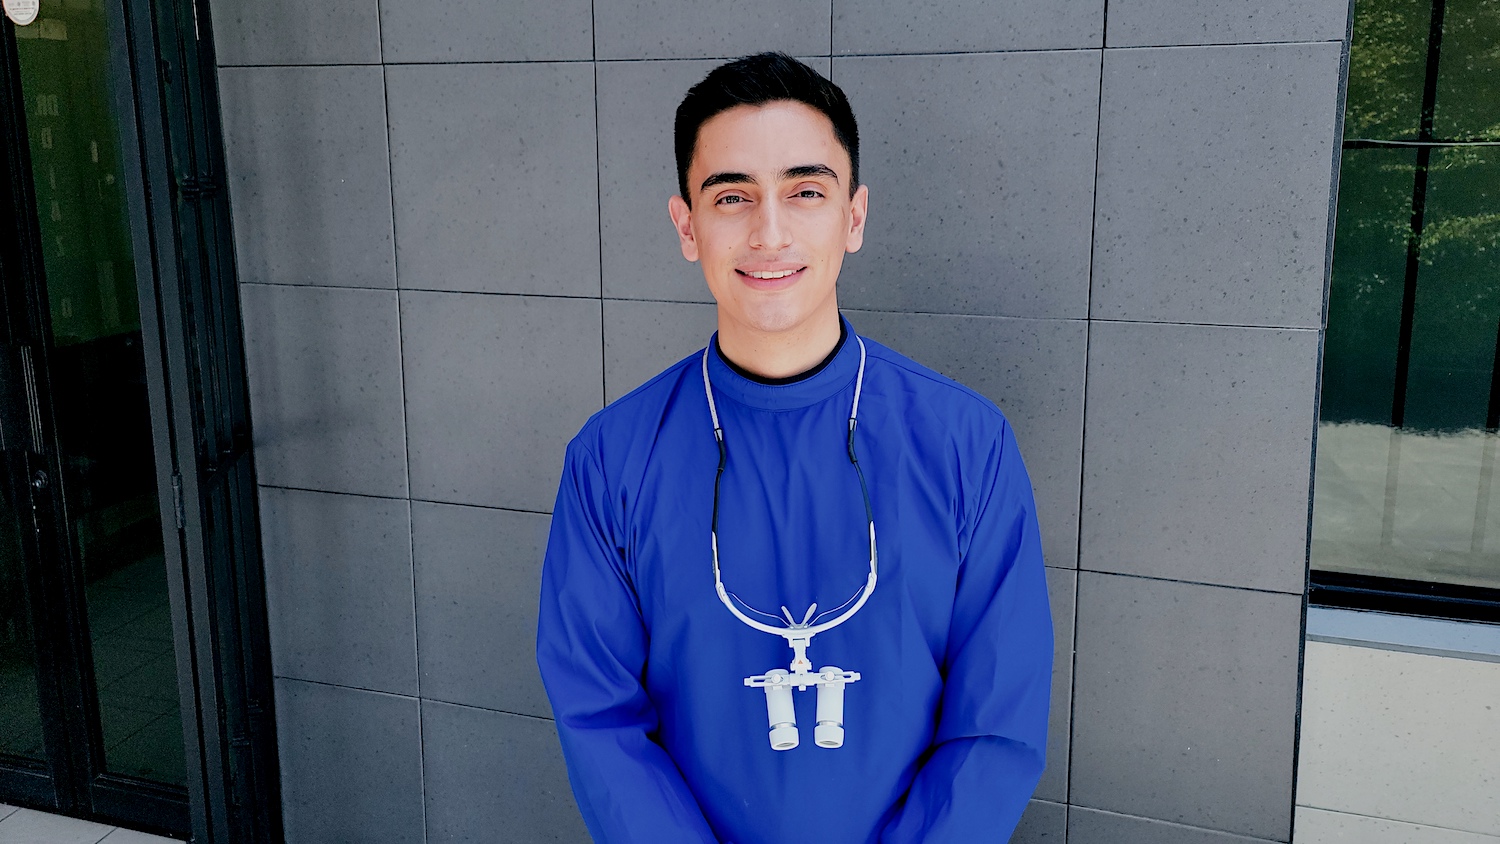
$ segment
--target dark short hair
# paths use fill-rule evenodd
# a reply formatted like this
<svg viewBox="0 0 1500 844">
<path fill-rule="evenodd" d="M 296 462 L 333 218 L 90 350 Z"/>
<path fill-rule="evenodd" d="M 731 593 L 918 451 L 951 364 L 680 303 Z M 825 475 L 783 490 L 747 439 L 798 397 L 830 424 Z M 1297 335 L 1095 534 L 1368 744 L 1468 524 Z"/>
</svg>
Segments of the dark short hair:
<svg viewBox="0 0 1500 844">
<path fill-rule="evenodd" d="M 821 112 L 831 121 L 836 138 L 848 154 L 851 162 L 850 189 L 851 196 L 859 184 L 858 130 L 853 112 L 843 91 L 811 67 L 784 53 L 767 52 L 740 58 L 719 66 L 689 90 L 677 109 L 675 119 L 675 152 L 680 195 L 691 205 L 691 197 L 687 184 L 687 173 L 701 126 L 715 115 L 740 105 L 757 105 L 786 100 L 803 103 Z"/>
</svg>

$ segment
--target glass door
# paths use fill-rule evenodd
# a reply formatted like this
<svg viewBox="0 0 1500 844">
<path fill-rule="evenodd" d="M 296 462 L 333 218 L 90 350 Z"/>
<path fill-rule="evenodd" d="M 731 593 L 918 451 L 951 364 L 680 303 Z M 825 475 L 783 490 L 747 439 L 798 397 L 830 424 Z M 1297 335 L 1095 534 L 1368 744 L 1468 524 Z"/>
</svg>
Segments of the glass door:
<svg viewBox="0 0 1500 844">
<path fill-rule="evenodd" d="M 67 548 L 83 585 L 84 613 L 106 771 L 182 787 L 185 778 L 176 675 L 136 283 L 109 74 L 108 49 L 102 4 L 44 0 L 38 23 L 16 30 L 44 273 L 42 282 L 51 338 L 47 354 L 55 439 L 62 470 L 59 486 L 66 519 Z"/>
<path fill-rule="evenodd" d="M 35 769 L 46 760 L 39 698 L 37 653 L 26 604 L 23 534 L 31 530 L 29 502 L 19 501 L 9 484 L 0 485 L 0 759 L 20 760 L 25 768 Z"/>
<path fill-rule="evenodd" d="M 19 772 L 46 769 L 51 781 L 54 809 L 182 835 L 188 832 L 186 764 L 167 560 L 180 558 L 175 527 L 164 532 L 154 430 L 166 428 L 166 420 L 153 420 L 148 392 L 134 237 L 125 170 L 141 162 L 122 160 L 122 131 L 132 125 L 129 71 L 110 44 L 123 17 L 104 0 L 42 0 L 36 21 L 13 31 L 12 112 L 0 118 L 24 129 L 25 167 L 6 200 L 16 212 L 20 257 L 3 277 L 11 300 L 23 303 L 14 344 L 21 371 L 5 385 L 12 407 L 25 406 L 26 428 L 7 438 L 7 457 L 28 466 L 16 487 L 31 499 L 28 505 L 13 492 L 0 516 L 0 670 L 6 677 L 0 700 L 0 766 Z M 8 798 L 0 778 L 0 803 Z"/>
</svg>

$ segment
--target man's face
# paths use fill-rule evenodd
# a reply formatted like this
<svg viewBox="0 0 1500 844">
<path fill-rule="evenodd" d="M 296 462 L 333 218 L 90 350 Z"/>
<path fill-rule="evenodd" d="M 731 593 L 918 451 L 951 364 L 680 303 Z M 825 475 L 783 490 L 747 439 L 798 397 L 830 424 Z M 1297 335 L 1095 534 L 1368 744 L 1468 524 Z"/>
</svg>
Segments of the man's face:
<svg viewBox="0 0 1500 844">
<path fill-rule="evenodd" d="M 849 156 L 835 137 L 831 121 L 818 110 L 796 101 L 778 101 L 758 106 L 737 106 L 713 117 L 701 126 L 687 176 L 692 205 L 674 196 L 669 209 L 679 235 L 684 258 L 700 262 L 709 288 L 717 303 L 721 331 L 772 334 L 796 330 L 819 318 L 837 318 L 835 284 L 845 253 L 857 251 L 862 244 L 868 191 L 862 185 L 851 198 Z"/>
</svg>

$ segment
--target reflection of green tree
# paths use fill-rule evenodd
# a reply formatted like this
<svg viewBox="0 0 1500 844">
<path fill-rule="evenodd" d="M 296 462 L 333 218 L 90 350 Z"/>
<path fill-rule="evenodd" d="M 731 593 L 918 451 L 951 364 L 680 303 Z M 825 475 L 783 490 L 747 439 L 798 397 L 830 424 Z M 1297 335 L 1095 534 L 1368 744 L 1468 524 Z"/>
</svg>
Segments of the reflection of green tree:
<svg viewBox="0 0 1500 844">
<path fill-rule="evenodd" d="M 1351 149 L 1344 152 L 1338 199 L 1339 207 L 1324 359 L 1324 378 L 1321 417 L 1324 421 L 1357 421 L 1384 424 L 1390 420 L 1395 372 L 1395 353 L 1399 331 L 1416 153 L 1414 149 Z"/>
<path fill-rule="evenodd" d="M 1433 152 L 1429 168 L 1432 192 L 1425 216 L 1419 253 L 1422 264 L 1430 267 L 1441 256 L 1453 257 L 1452 251 L 1493 254 L 1500 260 L 1500 151 L 1492 147 L 1452 147 Z M 1358 233 L 1361 237 L 1404 249 L 1411 236 L 1409 210 L 1411 179 L 1415 170 L 1407 160 L 1384 161 L 1370 169 L 1384 175 L 1372 178 L 1382 195 L 1378 203 L 1341 203 L 1341 232 Z M 1382 213 L 1367 213 L 1379 207 Z M 1474 213 L 1461 213 L 1472 207 Z"/>
<path fill-rule="evenodd" d="M 1423 91 L 1428 69 L 1432 0 L 1355 0 L 1344 130 L 1345 140 L 1413 142 L 1418 144 L 1348 144 L 1343 152 L 1324 358 L 1321 421 L 1389 424 L 1398 415 L 1405 431 L 1454 432 L 1486 427 L 1500 312 L 1500 146 L 1480 146 L 1471 142 L 1500 140 L 1500 0 L 1445 0 L 1430 127 L 1422 132 Z M 1493 585 L 1493 576 L 1470 582 L 1468 573 L 1438 572 L 1430 559 L 1394 558 L 1372 569 L 1365 560 L 1350 568 L 1327 553 L 1334 545 L 1325 514 L 1323 460 L 1329 451 L 1319 442 L 1319 506 L 1313 537 L 1314 568 Z M 1457 462 L 1429 459 L 1419 469 L 1438 482 L 1470 483 Z M 1411 220 L 1415 188 L 1424 169 L 1426 186 L 1420 240 L 1414 244 Z M 1403 308 L 1411 247 L 1418 246 L 1413 308 Z M 1397 367 L 1398 337 L 1410 329 L 1409 359 Z M 1357 494 L 1379 500 L 1385 479 L 1382 475 Z M 1398 367 L 1406 376 L 1404 391 L 1396 392 Z"/>
<path fill-rule="evenodd" d="M 1422 239 L 1422 260 L 1430 266 L 1437 246 L 1447 246 L 1451 243 L 1460 244 L 1466 241 L 1473 243 L 1485 243 L 1489 245 L 1480 245 L 1476 251 L 1483 251 L 1500 247 L 1500 213 L 1487 213 L 1464 217 L 1459 217 L 1435 221 L 1424 228 Z"/>
<path fill-rule="evenodd" d="M 1483 427 L 1489 399 L 1500 304 L 1500 208 L 1493 200 L 1500 191 L 1500 147 L 1469 147 L 1436 148 L 1430 156 L 1415 305 L 1406 424 L 1428 430 L 1454 430 Z"/>
<path fill-rule="evenodd" d="M 1500 146 L 1455 146 L 1431 150 L 1418 274 L 1405 424 L 1409 429 L 1456 430 L 1483 426 L 1500 309 L 1500 198 Z M 1410 217 L 1418 151 L 1411 147 L 1345 150 L 1324 360 L 1323 420 L 1381 422 L 1389 421 L 1407 256 L 1411 238 Z"/>
<path fill-rule="evenodd" d="M 1429 165 L 1429 194 L 1420 246 L 1421 261 L 1427 267 L 1448 258 L 1494 265 L 1500 257 L 1500 196 L 1500 147 L 1457 146 L 1434 150 Z M 1492 286 L 1500 280 L 1492 276 L 1485 280 Z M 1490 261 L 1482 260 L 1487 253 Z"/>
<path fill-rule="evenodd" d="M 1418 136 L 1432 9 L 1430 0 L 1357 0 L 1350 56 L 1344 137 L 1390 140 L 1415 140 Z M 1500 0 L 1448 0 L 1445 5 L 1440 69 L 1434 115 L 1434 136 L 1446 140 L 1500 140 Z"/>
<path fill-rule="evenodd" d="M 1432 9 L 1431 0 L 1356 0 L 1344 137 L 1384 140 L 1414 140 L 1419 137 L 1422 90 L 1428 56 L 1428 40 Z M 1436 275 L 1450 278 L 1457 269 L 1480 273 L 1480 278 L 1466 280 L 1468 288 L 1496 288 L 1500 237 L 1500 148 L 1477 146 L 1453 146 L 1433 150 L 1429 165 L 1429 193 L 1419 251 L 1423 267 L 1438 269 Z M 1433 133 L 1438 140 L 1500 140 L 1500 0 L 1449 0 L 1445 5 Z M 1392 244 L 1410 239 L 1409 220 L 1390 211 L 1399 204 L 1393 196 L 1382 196 L 1370 213 L 1358 203 L 1341 203 L 1341 214 L 1354 216 L 1339 228 Z M 1390 174 L 1411 169 L 1406 162 L 1387 159 L 1376 168 Z M 1393 178 L 1374 178 L 1386 194 L 1401 181 Z"/>
<path fill-rule="evenodd" d="M 1427 51 L 1427 31 L 1431 12 L 1430 0 L 1357 0 L 1354 9 L 1355 20 L 1349 62 L 1349 74 L 1345 121 L 1345 138 L 1415 139 L 1419 130 L 1423 74 Z"/>
<path fill-rule="evenodd" d="M 1439 138 L 1458 140 L 1500 140 L 1500 0 L 1449 0 L 1445 6 L 1443 39 L 1435 115 L 1435 132 Z"/>
</svg>

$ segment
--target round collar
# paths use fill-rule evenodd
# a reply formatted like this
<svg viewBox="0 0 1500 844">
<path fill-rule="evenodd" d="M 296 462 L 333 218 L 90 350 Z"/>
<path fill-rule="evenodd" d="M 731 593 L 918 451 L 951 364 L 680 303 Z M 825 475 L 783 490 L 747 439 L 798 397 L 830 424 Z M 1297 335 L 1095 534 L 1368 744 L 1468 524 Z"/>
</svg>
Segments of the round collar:
<svg viewBox="0 0 1500 844">
<path fill-rule="evenodd" d="M 718 348 L 716 331 L 711 341 L 712 352 L 708 359 L 710 381 L 716 392 L 743 405 L 759 409 L 775 411 L 802 408 L 830 398 L 851 385 L 857 373 L 859 364 L 859 344 L 853 341 L 854 328 L 840 315 L 845 330 L 850 336 L 830 362 L 820 371 L 810 377 L 787 384 L 776 385 L 760 383 L 745 377 L 734 370 L 723 358 Z"/>
</svg>

